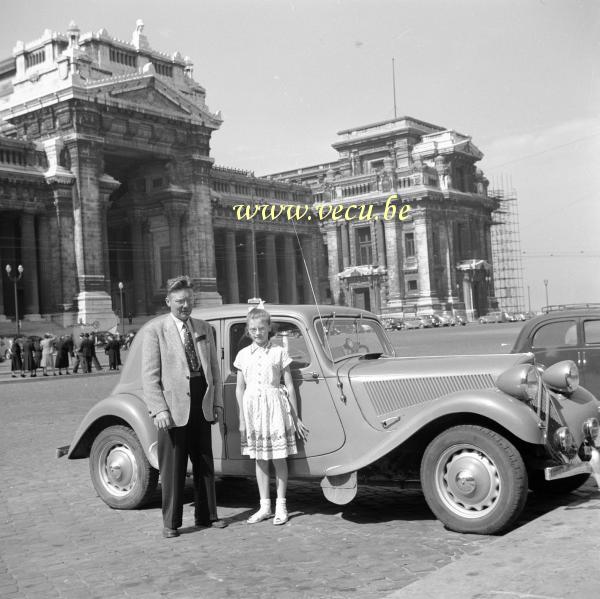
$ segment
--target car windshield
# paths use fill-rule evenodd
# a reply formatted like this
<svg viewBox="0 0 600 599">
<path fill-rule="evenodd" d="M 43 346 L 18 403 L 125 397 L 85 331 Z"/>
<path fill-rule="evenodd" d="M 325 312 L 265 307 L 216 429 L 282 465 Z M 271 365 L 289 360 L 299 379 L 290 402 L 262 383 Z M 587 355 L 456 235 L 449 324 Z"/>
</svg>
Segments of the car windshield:
<svg viewBox="0 0 600 599">
<path fill-rule="evenodd" d="M 369 318 L 328 315 L 320 319 L 316 319 L 315 328 L 322 346 L 325 353 L 334 362 L 353 356 L 365 354 L 379 354 L 389 356 L 396 355 L 381 325 L 377 320 Z"/>
</svg>

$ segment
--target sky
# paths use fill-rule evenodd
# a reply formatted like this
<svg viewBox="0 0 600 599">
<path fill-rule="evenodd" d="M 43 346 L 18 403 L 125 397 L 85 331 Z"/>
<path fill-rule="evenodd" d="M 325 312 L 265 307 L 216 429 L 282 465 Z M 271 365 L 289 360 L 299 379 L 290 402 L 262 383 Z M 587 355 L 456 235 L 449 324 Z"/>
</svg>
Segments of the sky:
<svg viewBox="0 0 600 599">
<path fill-rule="evenodd" d="M 600 169 L 597 164 L 600 156 L 600 2 L 593 0 L 294 0 L 126 0 L 32 0 L 4 5 L 0 25 L 0 57 L 9 57 L 17 40 L 31 41 L 48 29 L 65 32 L 71 19 L 85 32 L 106 28 L 111 36 L 129 41 L 137 18 L 142 18 L 150 45 L 156 50 L 188 56 L 194 61 L 194 77 L 206 90 L 209 109 L 222 111 L 223 125 L 212 137 L 211 152 L 217 165 L 246 169 L 260 175 L 336 160 L 338 154 L 331 148 L 338 131 L 395 117 L 391 65 L 395 59 L 397 116 L 407 115 L 467 134 L 486 156 L 479 164 L 493 186 L 515 191 L 518 198 L 521 246 L 524 271 L 524 309 L 537 310 L 546 303 L 546 288 L 549 303 L 600 302 Z"/>
</svg>

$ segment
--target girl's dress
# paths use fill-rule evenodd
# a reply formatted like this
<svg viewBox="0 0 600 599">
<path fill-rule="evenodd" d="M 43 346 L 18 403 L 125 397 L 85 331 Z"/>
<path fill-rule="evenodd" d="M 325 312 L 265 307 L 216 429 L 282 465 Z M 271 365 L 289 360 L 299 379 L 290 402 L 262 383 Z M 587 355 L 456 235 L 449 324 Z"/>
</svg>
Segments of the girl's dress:
<svg viewBox="0 0 600 599">
<path fill-rule="evenodd" d="M 264 348 L 254 343 L 238 352 L 233 366 L 243 373 L 246 385 L 242 402 L 242 409 L 246 425 L 246 436 L 241 438 L 241 450 L 243 455 L 247 455 L 254 459 L 265 460 L 280 459 L 296 453 L 295 429 L 285 388 L 280 385 L 282 370 L 292 362 L 285 348 L 268 343 Z"/>
</svg>

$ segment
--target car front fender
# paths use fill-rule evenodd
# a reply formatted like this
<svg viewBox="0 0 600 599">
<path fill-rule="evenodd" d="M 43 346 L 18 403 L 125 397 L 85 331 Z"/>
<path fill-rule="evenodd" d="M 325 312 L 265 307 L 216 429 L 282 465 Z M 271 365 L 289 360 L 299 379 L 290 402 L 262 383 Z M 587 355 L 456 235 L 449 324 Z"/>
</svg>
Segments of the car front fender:
<svg viewBox="0 0 600 599">
<path fill-rule="evenodd" d="M 89 457 L 90 449 L 94 439 L 100 431 L 112 425 L 125 423 L 133 429 L 141 444 L 148 460 L 153 467 L 158 469 L 157 448 L 157 431 L 149 415 L 147 406 L 138 396 L 123 393 L 109 396 L 94 405 L 85 416 L 79 426 L 74 436 L 67 455 L 69 459 L 76 459 Z"/>
<path fill-rule="evenodd" d="M 535 412 L 524 403 L 501 391 L 493 389 L 480 390 L 456 392 L 397 413 L 398 419 L 390 424 L 384 432 L 371 433 L 367 444 L 368 449 L 352 456 L 348 462 L 326 469 L 326 475 L 331 476 L 343 474 L 360 469 L 373 463 L 410 439 L 433 423 L 440 422 L 448 418 L 452 418 L 452 426 L 457 424 L 456 416 L 464 415 L 466 420 L 472 421 L 473 415 L 496 423 L 526 443 L 539 445 L 543 444 L 543 433 L 539 426 L 539 420 Z"/>
</svg>

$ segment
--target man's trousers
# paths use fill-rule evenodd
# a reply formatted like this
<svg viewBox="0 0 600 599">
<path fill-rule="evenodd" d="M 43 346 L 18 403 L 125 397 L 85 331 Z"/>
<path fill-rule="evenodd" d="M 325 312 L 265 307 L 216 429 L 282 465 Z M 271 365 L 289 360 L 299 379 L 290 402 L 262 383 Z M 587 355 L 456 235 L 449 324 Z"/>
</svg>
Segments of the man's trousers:
<svg viewBox="0 0 600 599">
<path fill-rule="evenodd" d="M 181 527 L 188 455 L 192 462 L 195 508 L 195 522 L 204 526 L 217 519 L 214 479 L 214 468 L 211 438 L 211 424 L 205 419 L 202 409 L 202 401 L 206 388 L 205 376 L 190 378 L 190 392 L 191 400 L 189 421 L 186 425 L 158 431 L 158 455 L 162 493 L 162 507 L 164 526 L 173 529 Z"/>
</svg>

